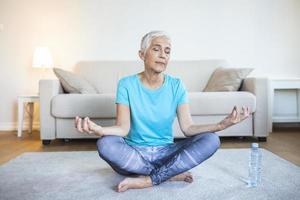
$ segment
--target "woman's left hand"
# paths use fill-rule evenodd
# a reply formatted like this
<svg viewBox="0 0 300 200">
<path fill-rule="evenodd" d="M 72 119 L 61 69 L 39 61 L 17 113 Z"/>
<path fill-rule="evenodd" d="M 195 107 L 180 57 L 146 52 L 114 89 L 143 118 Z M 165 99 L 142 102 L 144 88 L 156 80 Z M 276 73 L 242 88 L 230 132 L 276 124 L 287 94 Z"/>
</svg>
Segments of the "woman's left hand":
<svg viewBox="0 0 300 200">
<path fill-rule="evenodd" d="M 248 118 L 251 112 L 250 113 L 250 108 L 247 106 L 242 106 L 242 112 L 239 112 L 239 111 L 237 107 L 238 106 L 234 106 L 234 107 L 231 113 L 221 121 L 218 124 L 219 129 L 222 130 L 227 128 L 244 120 L 244 119 Z"/>
</svg>

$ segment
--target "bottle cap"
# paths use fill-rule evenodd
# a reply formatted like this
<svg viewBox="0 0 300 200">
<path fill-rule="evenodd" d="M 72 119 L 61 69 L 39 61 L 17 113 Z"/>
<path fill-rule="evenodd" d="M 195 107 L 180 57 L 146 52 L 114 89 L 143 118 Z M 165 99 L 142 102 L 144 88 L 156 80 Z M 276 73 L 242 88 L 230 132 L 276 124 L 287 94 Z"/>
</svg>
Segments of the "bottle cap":
<svg viewBox="0 0 300 200">
<path fill-rule="evenodd" d="M 254 148 L 258 148 L 259 146 L 259 144 L 257 143 L 252 143 L 251 147 L 252 146 Z"/>
</svg>

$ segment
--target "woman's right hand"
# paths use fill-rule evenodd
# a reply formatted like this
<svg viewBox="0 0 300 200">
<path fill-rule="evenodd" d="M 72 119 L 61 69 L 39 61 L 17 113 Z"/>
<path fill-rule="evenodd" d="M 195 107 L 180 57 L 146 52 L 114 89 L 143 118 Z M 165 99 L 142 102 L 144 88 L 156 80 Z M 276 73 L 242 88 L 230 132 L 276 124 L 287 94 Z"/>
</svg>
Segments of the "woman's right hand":
<svg viewBox="0 0 300 200">
<path fill-rule="evenodd" d="M 75 118 L 75 127 L 78 131 L 82 133 L 93 134 L 97 135 L 102 136 L 102 130 L 103 128 L 99 125 L 98 125 L 89 119 L 89 117 L 86 117 L 83 119 L 77 116 Z"/>
</svg>

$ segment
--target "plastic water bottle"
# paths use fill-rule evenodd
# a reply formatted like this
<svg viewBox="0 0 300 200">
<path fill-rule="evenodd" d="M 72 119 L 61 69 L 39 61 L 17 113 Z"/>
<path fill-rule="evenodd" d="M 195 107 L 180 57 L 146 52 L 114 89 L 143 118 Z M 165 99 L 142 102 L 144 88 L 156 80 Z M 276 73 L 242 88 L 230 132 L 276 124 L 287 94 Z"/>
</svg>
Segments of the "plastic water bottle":
<svg viewBox="0 0 300 200">
<path fill-rule="evenodd" d="M 249 158 L 249 172 L 248 183 L 248 187 L 255 187 L 260 184 L 261 180 L 261 168 L 262 154 L 259 148 L 259 147 L 258 143 L 252 143 L 251 148 L 251 150 Z"/>
</svg>

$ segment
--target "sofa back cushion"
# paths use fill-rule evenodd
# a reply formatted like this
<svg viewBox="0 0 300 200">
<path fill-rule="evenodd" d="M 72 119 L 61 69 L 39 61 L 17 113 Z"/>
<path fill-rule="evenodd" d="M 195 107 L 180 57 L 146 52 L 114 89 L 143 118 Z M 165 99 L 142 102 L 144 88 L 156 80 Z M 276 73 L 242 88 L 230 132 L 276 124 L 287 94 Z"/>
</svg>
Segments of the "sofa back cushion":
<svg viewBox="0 0 300 200">
<path fill-rule="evenodd" d="M 142 61 L 88 61 L 86 62 L 81 62 L 76 65 L 74 72 L 79 74 L 87 80 L 93 85 L 97 88 L 97 90 L 103 93 L 112 93 L 116 92 L 118 80 L 123 77 L 128 75 L 135 74 L 144 70 L 144 66 Z M 195 61 L 170 61 L 167 67 L 166 73 L 182 79 L 188 91 L 194 92 L 198 92 L 203 90 L 211 75 L 216 68 L 221 67 L 226 67 L 227 65 L 226 61 L 222 60 L 199 60 Z"/>
</svg>

